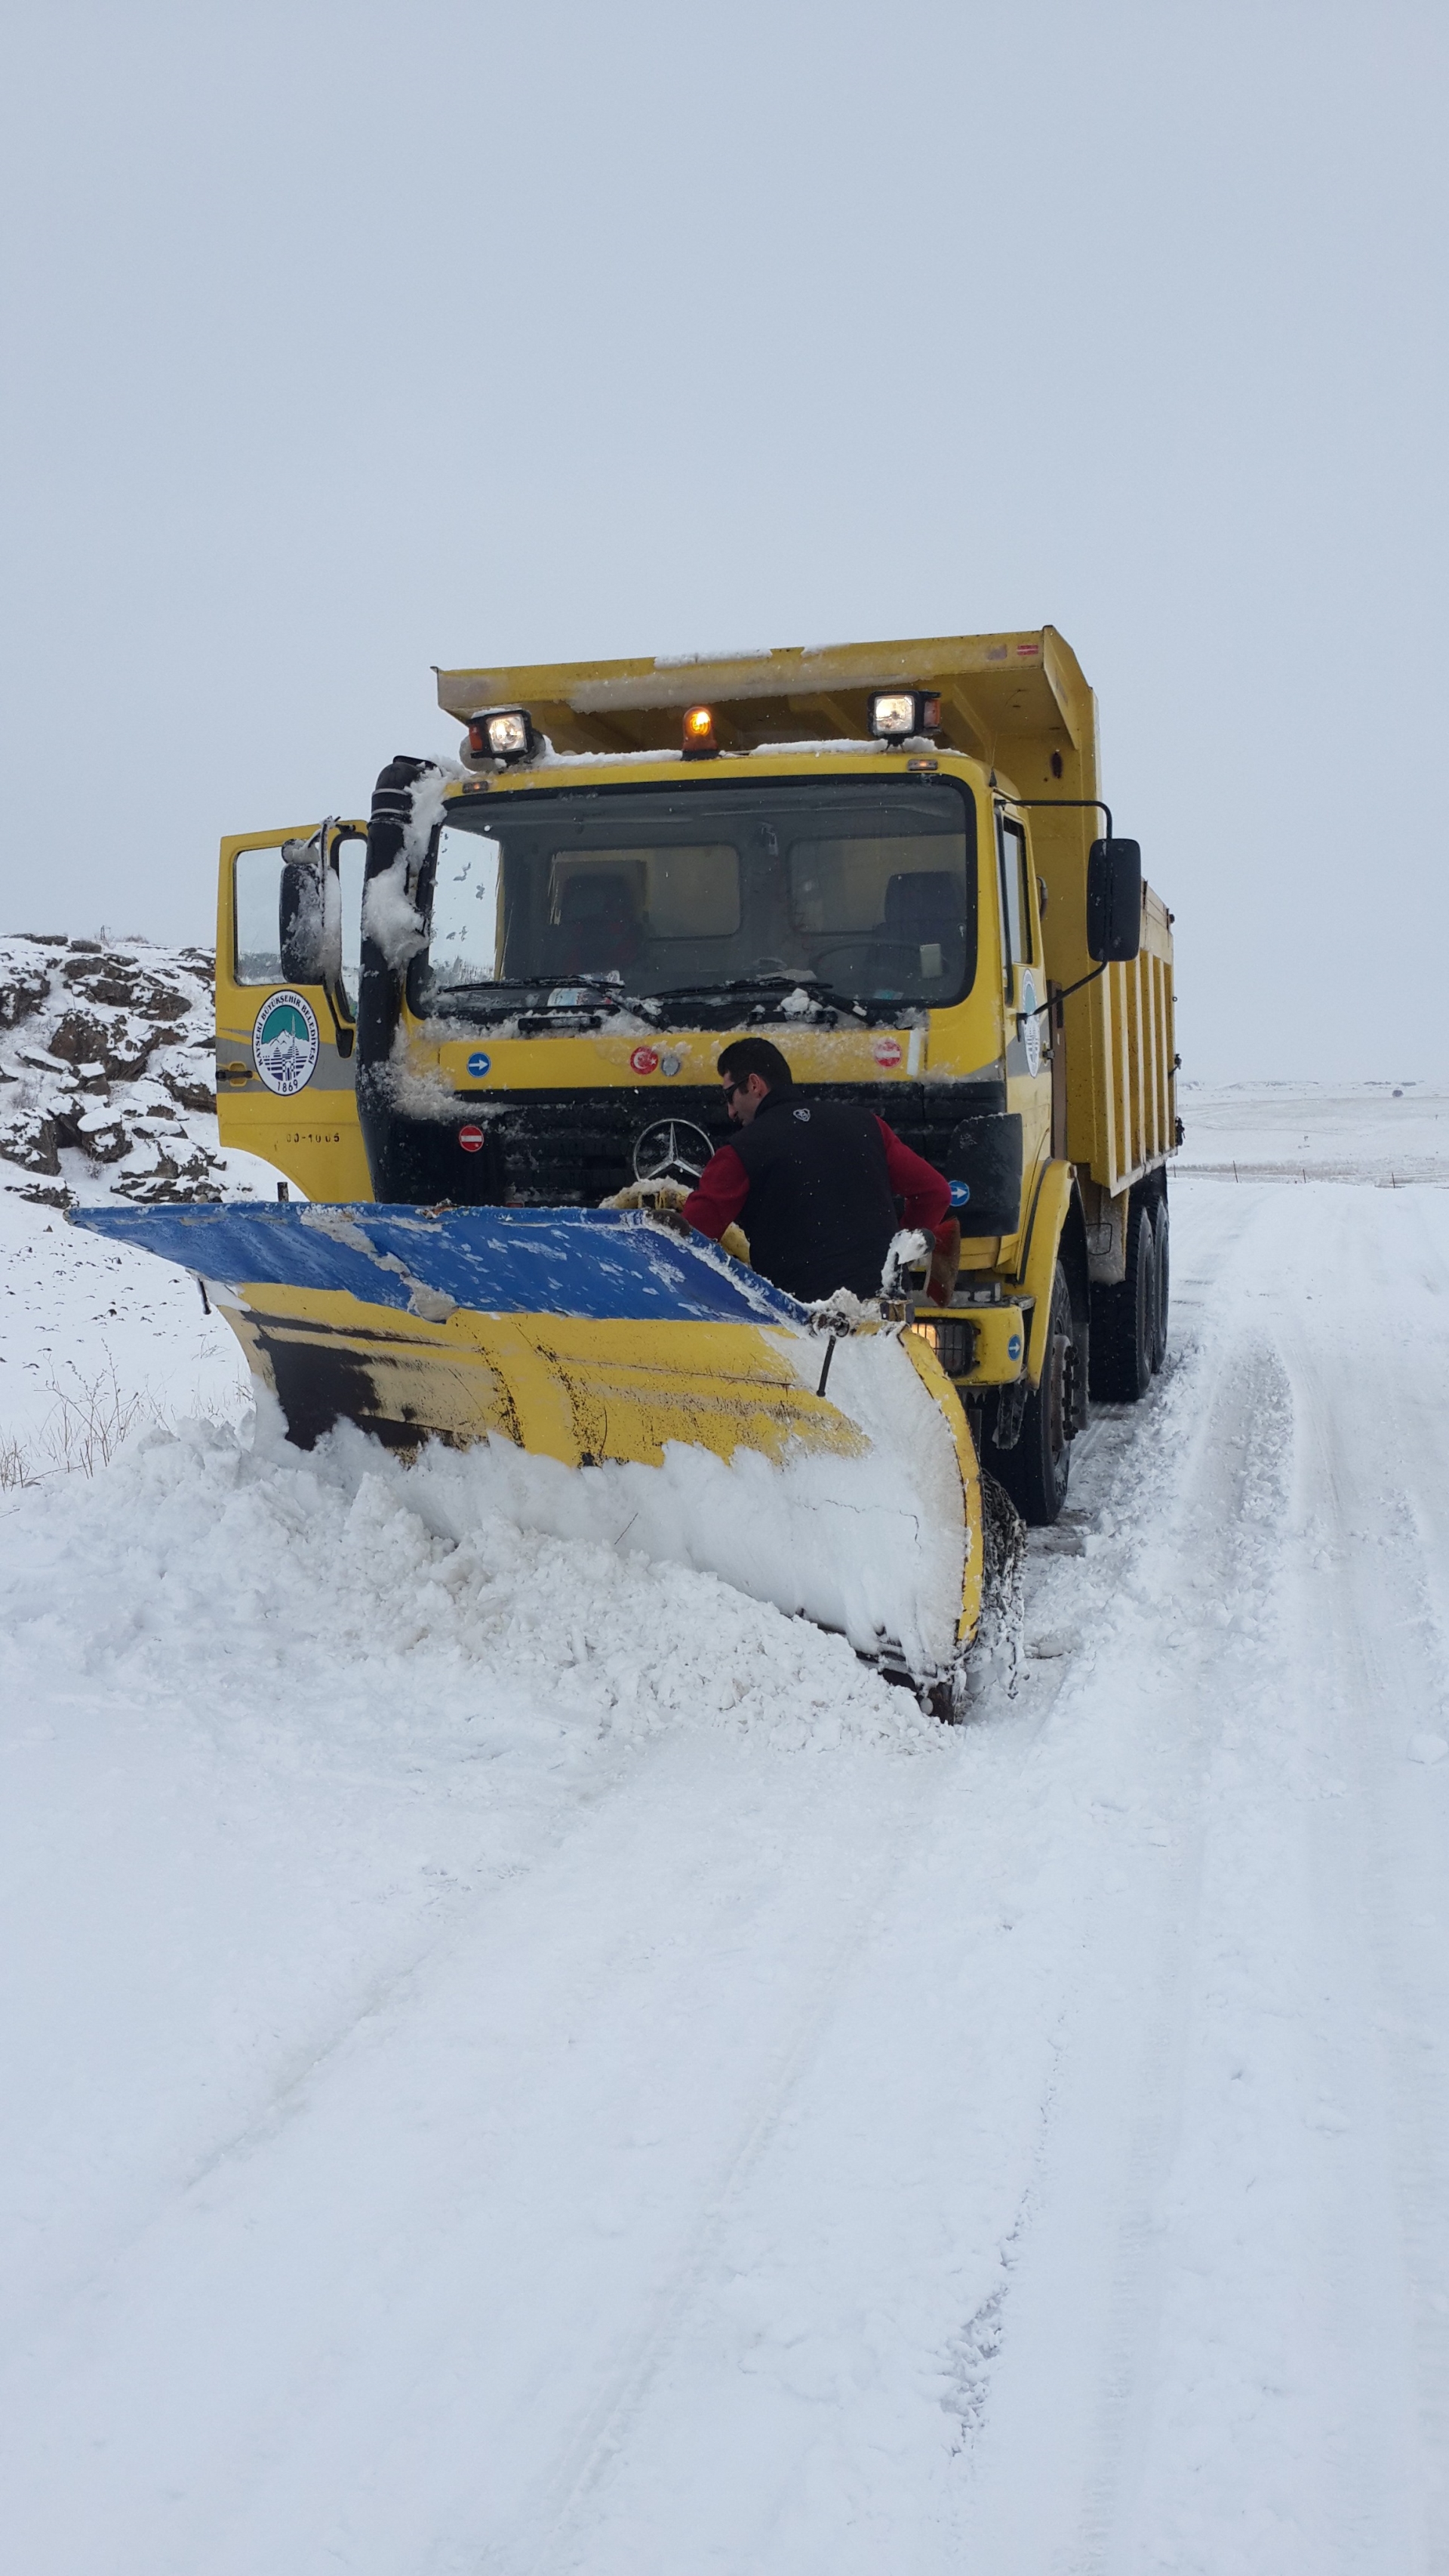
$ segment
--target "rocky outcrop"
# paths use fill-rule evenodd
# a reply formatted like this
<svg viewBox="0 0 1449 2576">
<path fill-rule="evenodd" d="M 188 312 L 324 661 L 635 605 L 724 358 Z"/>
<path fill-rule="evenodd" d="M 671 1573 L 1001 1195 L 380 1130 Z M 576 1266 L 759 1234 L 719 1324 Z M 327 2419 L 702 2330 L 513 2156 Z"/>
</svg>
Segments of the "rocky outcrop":
<svg viewBox="0 0 1449 2576">
<path fill-rule="evenodd" d="M 48 998 L 50 987 L 50 973 L 42 963 L 27 964 L 22 961 L 14 967 L 9 979 L 0 989 L 0 1029 L 12 1029 L 37 1012 Z"/>
<path fill-rule="evenodd" d="M 0 1185 L 57 1206 L 72 1200 L 87 1173 L 104 1174 L 108 1189 L 140 1203 L 220 1198 L 213 1063 L 212 960 L 202 949 L 165 950 L 140 940 L 71 940 L 35 934 L 0 936 Z"/>
</svg>

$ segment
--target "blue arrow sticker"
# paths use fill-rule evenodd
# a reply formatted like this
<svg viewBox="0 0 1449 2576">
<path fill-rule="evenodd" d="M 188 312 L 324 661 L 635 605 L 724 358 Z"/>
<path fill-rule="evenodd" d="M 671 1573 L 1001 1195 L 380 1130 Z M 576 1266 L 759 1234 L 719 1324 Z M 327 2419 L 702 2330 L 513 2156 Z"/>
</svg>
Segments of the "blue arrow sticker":
<svg viewBox="0 0 1449 2576">
<path fill-rule="evenodd" d="M 1013 1334 L 1009 1337 L 1007 1348 L 1008 1357 L 1014 1361 L 1020 1358 L 1022 1349 L 1022 1344 L 1020 1335 Z"/>
<path fill-rule="evenodd" d="M 950 1204 L 954 1207 L 964 1206 L 969 1203 L 971 1193 L 969 1185 L 961 1181 L 951 1181 L 950 1186 Z"/>
<path fill-rule="evenodd" d="M 490 1070 L 491 1059 L 486 1053 L 475 1052 L 467 1059 L 467 1071 L 469 1076 L 480 1079 L 487 1076 Z"/>
</svg>

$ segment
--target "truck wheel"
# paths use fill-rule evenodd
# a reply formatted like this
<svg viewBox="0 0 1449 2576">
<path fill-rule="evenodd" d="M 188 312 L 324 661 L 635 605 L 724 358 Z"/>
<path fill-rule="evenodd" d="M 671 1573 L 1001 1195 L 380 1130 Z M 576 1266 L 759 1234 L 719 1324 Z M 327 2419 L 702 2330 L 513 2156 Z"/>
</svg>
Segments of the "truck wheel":
<svg viewBox="0 0 1449 2576">
<path fill-rule="evenodd" d="M 1077 1350 L 1069 1286 L 1063 1266 L 1058 1261 L 1053 1280 L 1047 1342 L 1040 1383 L 1027 1395 L 1017 1441 L 1009 1450 L 989 1452 L 989 1465 L 1028 1526 L 1048 1526 L 1058 1518 L 1068 1489 L 1071 1439 L 1075 1430 Z"/>
<path fill-rule="evenodd" d="M 1165 1362 L 1168 1332 L 1170 1264 L 1168 1203 L 1165 1196 L 1158 1202 L 1153 1219 L 1155 1280 L 1156 1289 L 1152 1369 L 1154 1374 L 1159 1373 Z"/>
<path fill-rule="evenodd" d="M 1156 1245 L 1151 1217 L 1145 1204 L 1134 1199 L 1128 1212 L 1126 1274 L 1121 1285 L 1093 1288 L 1091 1318 L 1091 1394 L 1095 1401 L 1120 1404 L 1138 1402 L 1150 1385 L 1157 1328 L 1157 1278 Z"/>
</svg>

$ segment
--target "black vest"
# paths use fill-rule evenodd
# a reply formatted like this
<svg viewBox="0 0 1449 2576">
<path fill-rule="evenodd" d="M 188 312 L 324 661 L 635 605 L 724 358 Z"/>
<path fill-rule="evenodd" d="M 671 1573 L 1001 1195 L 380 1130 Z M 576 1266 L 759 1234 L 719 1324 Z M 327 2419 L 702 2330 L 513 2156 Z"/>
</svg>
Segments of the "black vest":
<svg viewBox="0 0 1449 2576">
<path fill-rule="evenodd" d="M 738 1130 L 729 1141 L 748 1175 L 751 1189 L 738 1219 L 749 1239 L 752 1267 L 803 1303 L 825 1298 L 843 1286 L 863 1298 L 879 1295 L 885 1254 L 900 1223 L 888 1176 L 885 1140 L 875 1115 L 842 1100 L 805 1100 L 791 1089 L 775 1089 L 764 1099 L 749 1126 Z"/>
</svg>

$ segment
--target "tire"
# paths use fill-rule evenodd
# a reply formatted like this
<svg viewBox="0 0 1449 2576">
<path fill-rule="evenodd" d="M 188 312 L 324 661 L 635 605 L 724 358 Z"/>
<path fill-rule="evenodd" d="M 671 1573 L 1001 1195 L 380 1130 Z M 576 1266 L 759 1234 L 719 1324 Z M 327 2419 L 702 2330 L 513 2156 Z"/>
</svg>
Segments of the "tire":
<svg viewBox="0 0 1449 2576">
<path fill-rule="evenodd" d="M 1017 1443 L 1005 1451 L 990 1447 L 984 1462 L 1005 1490 L 1028 1526 L 1048 1526 L 1057 1520 L 1066 1498 L 1077 1407 L 1077 1339 L 1066 1272 L 1059 1260 L 1055 1268 L 1041 1381 L 1026 1397 Z"/>
<path fill-rule="evenodd" d="M 1168 1335 L 1170 1268 L 1169 1215 L 1165 1194 L 1157 1204 L 1153 1217 L 1154 1255 L 1156 1278 L 1155 1319 L 1152 1361 L 1153 1374 L 1159 1373 L 1165 1363 Z"/>
<path fill-rule="evenodd" d="M 1111 1404 L 1134 1404 L 1148 1391 L 1154 1367 L 1153 1353 L 1158 1337 L 1158 1270 L 1155 1233 L 1147 1204 L 1134 1198 L 1128 1215 L 1126 1273 L 1122 1284 L 1092 1290 L 1091 1339 L 1091 1391 L 1093 1400 Z"/>
</svg>

